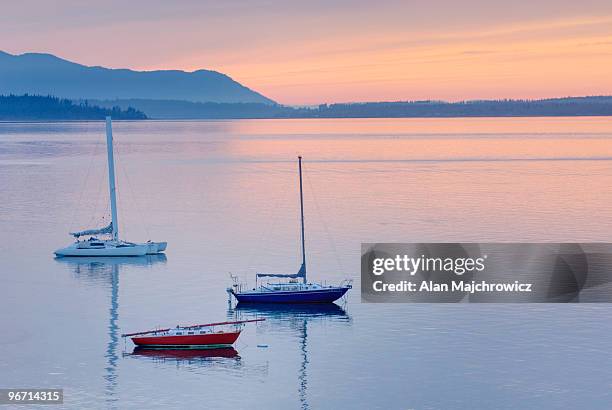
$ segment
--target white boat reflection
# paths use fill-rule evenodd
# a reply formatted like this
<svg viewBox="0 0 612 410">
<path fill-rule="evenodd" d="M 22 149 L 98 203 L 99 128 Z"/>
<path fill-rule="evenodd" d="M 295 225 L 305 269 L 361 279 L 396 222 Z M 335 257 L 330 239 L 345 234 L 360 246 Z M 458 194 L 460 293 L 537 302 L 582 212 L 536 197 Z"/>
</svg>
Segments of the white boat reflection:
<svg viewBox="0 0 612 410">
<path fill-rule="evenodd" d="M 117 368 L 119 357 L 117 352 L 119 341 L 119 328 L 118 324 L 119 314 L 119 274 L 122 268 L 129 266 L 135 266 L 139 268 L 147 268 L 159 263 L 166 263 L 166 256 L 161 254 L 136 257 L 63 257 L 54 259 L 59 263 L 66 265 L 69 270 L 76 278 L 84 280 L 90 283 L 101 284 L 105 286 L 110 286 L 110 296 L 109 319 L 107 327 L 108 331 L 108 341 L 104 355 L 106 362 L 104 378 L 106 382 L 105 391 L 105 400 L 108 407 L 114 407 L 118 399 L 115 392 L 117 385 Z"/>
<path fill-rule="evenodd" d="M 103 257 L 59 257 L 55 258 L 56 262 L 67 266 L 71 272 L 78 276 L 84 275 L 89 276 L 94 276 L 104 274 L 111 274 L 117 268 L 131 266 L 138 268 L 148 268 L 157 264 L 165 264 L 167 260 L 166 254 L 156 254 L 154 255 L 149 255 L 133 257 L 115 257 L 111 258 Z"/>
</svg>

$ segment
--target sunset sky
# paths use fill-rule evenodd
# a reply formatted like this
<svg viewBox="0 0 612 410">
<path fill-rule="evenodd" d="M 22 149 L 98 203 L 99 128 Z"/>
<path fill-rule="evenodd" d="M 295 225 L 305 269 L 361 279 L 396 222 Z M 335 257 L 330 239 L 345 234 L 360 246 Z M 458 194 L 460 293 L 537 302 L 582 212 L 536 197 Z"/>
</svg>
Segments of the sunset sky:
<svg viewBox="0 0 612 410">
<path fill-rule="evenodd" d="M 429 99 L 449 100 L 503 98 L 532 98 L 577 95 L 612 94 L 612 1 L 581 0 L 497 1 L 487 0 L 371 1 L 311 1 L 295 2 L 287 0 L 249 1 L 140 1 L 122 2 L 110 0 L 89 5 L 77 0 L 59 0 L 52 2 L 22 0 L 3 4 L 0 14 L 0 49 L 15 54 L 27 52 L 48 52 L 82 64 L 143 70 L 164 69 L 194 70 L 204 68 L 219 71 L 283 104 L 313 104 L 333 102 Z"/>
</svg>

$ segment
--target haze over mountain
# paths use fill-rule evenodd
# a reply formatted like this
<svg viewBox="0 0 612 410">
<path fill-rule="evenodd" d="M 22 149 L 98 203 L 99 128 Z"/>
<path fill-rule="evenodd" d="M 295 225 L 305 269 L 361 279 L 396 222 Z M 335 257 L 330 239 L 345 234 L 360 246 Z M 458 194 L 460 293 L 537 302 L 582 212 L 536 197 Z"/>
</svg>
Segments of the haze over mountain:
<svg viewBox="0 0 612 410">
<path fill-rule="evenodd" d="M 211 119 L 234 118 L 402 118 L 473 117 L 554 116 L 612 116 L 612 96 L 587 96 L 544 99 L 538 100 L 485 100 L 454 102 L 434 101 L 410 101 L 322 104 L 316 107 L 296 107 L 255 103 L 200 103 L 183 101 L 130 99 L 124 100 L 89 100 L 90 104 L 110 109 L 116 107 L 126 110 L 130 108 L 140 110 L 153 119 Z"/>
<path fill-rule="evenodd" d="M 36 53 L 29 53 L 14 55 L 0 51 L 0 94 L 28 94 L 49 95 L 72 99 L 130 99 L 181 100 L 195 102 L 240 103 L 256 103 L 275 104 L 272 100 L 240 84 L 224 74 L 209 70 L 199 70 L 192 72 L 176 70 L 138 71 L 127 69 L 111 69 L 97 66 L 91 67 L 68 61 L 50 54 Z"/>
</svg>

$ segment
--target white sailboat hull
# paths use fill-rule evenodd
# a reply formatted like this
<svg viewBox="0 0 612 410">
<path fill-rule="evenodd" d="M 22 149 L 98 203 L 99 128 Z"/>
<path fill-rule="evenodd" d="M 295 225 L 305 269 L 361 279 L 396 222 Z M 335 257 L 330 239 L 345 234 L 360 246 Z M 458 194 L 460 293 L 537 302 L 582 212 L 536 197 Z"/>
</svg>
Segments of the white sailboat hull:
<svg viewBox="0 0 612 410">
<path fill-rule="evenodd" d="M 167 242 L 152 242 L 150 241 L 145 244 L 143 244 L 147 246 L 147 254 L 157 254 L 165 251 L 167 246 Z"/>
<path fill-rule="evenodd" d="M 60 257 L 69 256 L 77 256 L 90 257 L 92 256 L 101 257 L 140 256 L 144 256 L 148 253 L 149 247 L 145 244 L 141 245 L 133 244 L 135 245 L 130 244 L 103 242 L 103 246 L 95 246 L 97 247 L 87 246 L 87 242 L 77 242 L 67 247 L 54 251 L 55 255 Z"/>
</svg>

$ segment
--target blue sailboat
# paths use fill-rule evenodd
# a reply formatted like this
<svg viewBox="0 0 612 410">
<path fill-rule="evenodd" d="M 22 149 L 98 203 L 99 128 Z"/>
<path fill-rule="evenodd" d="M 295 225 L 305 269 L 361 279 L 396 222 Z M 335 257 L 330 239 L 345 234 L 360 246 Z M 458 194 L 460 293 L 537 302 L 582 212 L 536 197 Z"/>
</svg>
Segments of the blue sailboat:
<svg viewBox="0 0 612 410">
<path fill-rule="evenodd" d="M 251 289 L 244 289 L 245 285 L 238 283 L 237 277 L 233 277 L 234 283 L 232 287 L 227 288 L 227 292 L 235 297 L 239 303 L 331 303 L 342 297 L 352 287 L 351 280 L 346 280 L 337 286 L 325 285 L 314 283 L 309 283 L 307 279 L 304 225 L 304 213 L 302 179 L 302 157 L 298 156 L 300 198 L 302 263 L 298 273 L 292 274 L 256 273 L 256 287 Z M 289 282 L 280 282 L 257 285 L 260 278 L 279 278 L 289 279 Z"/>
</svg>

